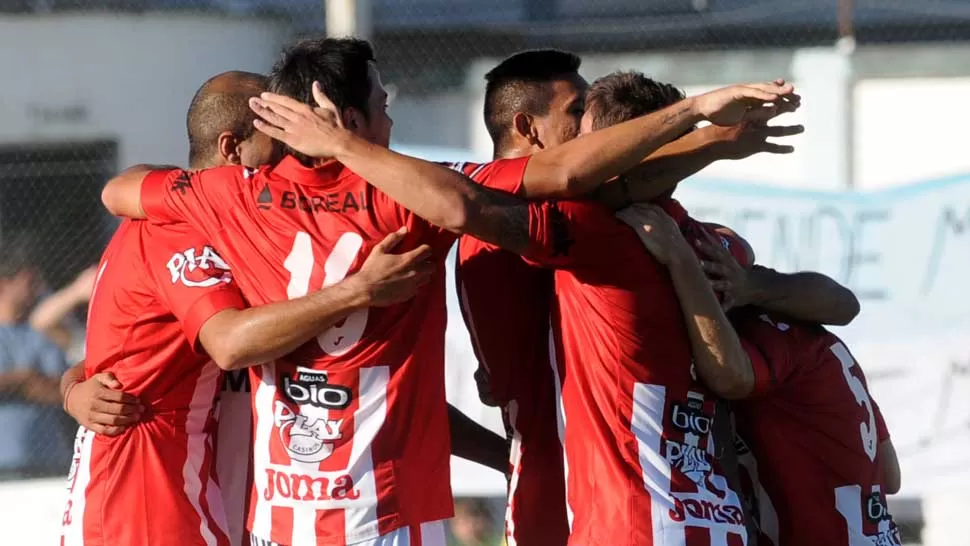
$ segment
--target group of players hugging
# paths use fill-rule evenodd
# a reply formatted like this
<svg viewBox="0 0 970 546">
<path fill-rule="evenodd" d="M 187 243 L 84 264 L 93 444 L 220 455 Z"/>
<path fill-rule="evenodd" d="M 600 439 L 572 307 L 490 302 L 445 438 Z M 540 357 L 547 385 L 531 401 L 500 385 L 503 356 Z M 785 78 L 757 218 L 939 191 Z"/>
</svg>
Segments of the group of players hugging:
<svg viewBox="0 0 970 546">
<path fill-rule="evenodd" d="M 679 183 L 713 162 L 792 152 L 792 146 L 774 141 L 800 133 L 803 127 L 768 124 L 799 107 L 801 98 L 785 80 L 726 87 L 693 97 L 637 72 L 614 72 L 590 84 L 579 74 L 580 57 L 560 50 L 529 50 L 505 59 L 486 76 L 484 120 L 495 147 L 493 162 L 436 164 L 390 151 L 391 118 L 374 51 L 366 40 L 316 37 L 288 46 L 268 75 L 229 71 L 206 81 L 188 110 L 189 166 L 133 166 L 110 181 L 101 195 L 109 212 L 124 218 L 102 257 L 90 306 L 85 361 L 64 375 L 64 406 L 79 422 L 60 543 L 67 546 L 133 545 L 444 546 L 445 522 L 453 513 L 449 460 L 452 453 L 496 469 L 508 476 L 507 544 L 523 546 L 860 546 L 901 544 L 885 498 L 900 489 L 898 463 L 884 420 L 848 347 L 822 325 L 848 324 L 860 310 L 853 293 L 819 272 L 783 273 L 758 265 L 752 246 L 730 228 L 695 220 L 673 196 Z M 493 434 L 448 405 L 445 398 L 446 256 L 457 241 L 456 292 L 479 366 L 475 376 L 483 402 L 502 408 L 508 438 Z"/>
</svg>

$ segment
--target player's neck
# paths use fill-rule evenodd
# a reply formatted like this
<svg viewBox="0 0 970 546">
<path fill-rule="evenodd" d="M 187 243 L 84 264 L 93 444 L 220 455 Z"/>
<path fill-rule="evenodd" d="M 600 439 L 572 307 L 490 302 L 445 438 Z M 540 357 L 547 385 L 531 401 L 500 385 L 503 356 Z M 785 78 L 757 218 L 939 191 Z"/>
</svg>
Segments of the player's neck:
<svg viewBox="0 0 970 546">
<path fill-rule="evenodd" d="M 509 147 L 495 148 L 493 152 L 493 160 L 506 159 L 515 159 L 525 157 L 533 154 L 537 152 L 532 146 L 507 146 Z"/>
</svg>

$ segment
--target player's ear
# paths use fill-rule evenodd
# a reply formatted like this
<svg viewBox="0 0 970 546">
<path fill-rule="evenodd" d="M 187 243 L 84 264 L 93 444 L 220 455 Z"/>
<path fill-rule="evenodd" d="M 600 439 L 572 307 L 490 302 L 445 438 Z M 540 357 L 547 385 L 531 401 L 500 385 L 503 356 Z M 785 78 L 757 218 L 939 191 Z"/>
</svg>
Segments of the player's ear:
<svg viewBox="0 0 970 546">
<path fill-rule="evenodd" d="M 239 148 L 242 140 L 229 131 L 222 131 L 217 138 L 219 156 L 222 164 L 231 165 L 237 165 L 241 164 L 241 156 Z"/>
<path fill-rule="evenodd" d="M 516 112 L 514 116 L 512 125 L 513 131 L 518 137 L 526 140 L 531 144 L 535 145 L 538 141 L 537 128 L 534 122 L 534 118 L 530 115 L 520 112 Z"/>
<path fill-rule="evenodd" d="M 351 107 L 343 110 L 341 115 L 344 127 L 349 130 L 356 133 L 365 127 L 363 116 L 356 108 Z"/>
</svg>

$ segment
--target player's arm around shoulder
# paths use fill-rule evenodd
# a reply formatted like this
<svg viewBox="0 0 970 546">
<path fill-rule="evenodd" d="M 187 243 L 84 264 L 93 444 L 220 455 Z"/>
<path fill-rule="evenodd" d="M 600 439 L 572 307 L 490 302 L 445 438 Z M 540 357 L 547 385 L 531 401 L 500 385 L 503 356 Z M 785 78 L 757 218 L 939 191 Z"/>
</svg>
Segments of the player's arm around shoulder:
<svg viewBox="0 0 970 546">
<path fill-rule="evenodd" d="M 731 229 L 717 224 L 707 224 L 717 232 L 731 239 L 741 242 L 748 257 L 747 263 L 742 264 L 721 246 L 716 244 L 702 243 L 701 250 L 705 257 L 701 265 L 711 279 L 714 290 L 725 294 L 725 303 L 727 308 L 755 305 L 784 314 L 796 319 L 823 324 L 843 326 L 849 324 L 860 312 L 860 302 L 852 291 L 826 275 L 816 272 L 783 273 L 756 264 L 754 251 L 750 244 Z"/>
<path fill-rule="evenodd" d="M 693 250 L 674 221 L 657 205 L 638 204 L 621 211 L 616 215 L 634 229 L 644 246 L 657 260 L 668 268 L 683 314 L 698 375 L 711 390 L 725 399 L 738 399 L 748 397 L 755 387 L 755 372 L 751 359 L 726 315 L 704 274 Z"/>
<path fill-rule="evenodd" d="M 390 234 L 375 247 L 359 271 L 340 282 L 299 298 L 245 309 L 223 308 L 206 319 L 198 333 L 198 341 L 217 365 L 224 370 L 240 369 L 264 363 L 286 355 L 356 311 L 369 307 L 384 307 L 408 301 L 431 279 L 436 266 L 429 245 L 422 245 L 407 252 L 393 253 L 394 248 L 407 236 L 407 230 L 403 228 L 397 232 Z"/>
<path fill-rule="evenodd" d="M 146 215 L 141 203 L 141 191 L 143 182 L 150 173 L 157 171 L 165 171 L 178 170 L 179 167 L 142 164 L 128 169 L 111 179 L 104 187 L 102 193 L 102 201 L 104 205 L 113 215 L 137 219 L 145 219 Z"/>
</svg>

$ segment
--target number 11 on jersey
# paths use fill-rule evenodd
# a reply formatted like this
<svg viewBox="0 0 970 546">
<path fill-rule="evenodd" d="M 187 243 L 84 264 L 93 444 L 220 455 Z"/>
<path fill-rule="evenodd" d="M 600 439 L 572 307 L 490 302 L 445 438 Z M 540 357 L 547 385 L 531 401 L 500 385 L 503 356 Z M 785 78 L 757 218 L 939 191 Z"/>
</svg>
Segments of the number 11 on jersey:
<svg viewBox="0 0 970 546">
<path fill-rule="evenodd" d="M 313 268 L 316 262 L 311 239 L 307 232 L 297 232 L 292 248 L 283 265 L 290 275 L 287 291 L 288 299 L 294 299 L 307 295 L 310 290 L 310 284 Z M 362 338 L 367 321 L 369 309 L 365 308 L 351 314 L 342 322 L 317 336 L 317 341 L 322 350 L 332 356 L 339 356 L 348 352 Z M 330 254 L 324 261 L 324 278 L 321 289 L 336 284 L 345 278 L 363 246 L 363 238 L 357 233 L 348 232 L 341 235 Z"/>
</svg>

